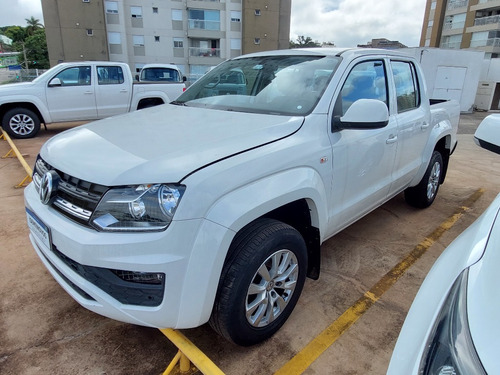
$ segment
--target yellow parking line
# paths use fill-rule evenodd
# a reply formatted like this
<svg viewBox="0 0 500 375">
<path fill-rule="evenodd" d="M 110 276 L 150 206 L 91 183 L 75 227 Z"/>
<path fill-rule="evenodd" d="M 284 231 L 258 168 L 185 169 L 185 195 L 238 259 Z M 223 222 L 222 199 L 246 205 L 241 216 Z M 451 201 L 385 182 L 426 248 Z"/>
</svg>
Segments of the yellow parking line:
<svg viewBox="0 0 500 375">
<path fill-rule="evenodd" d="M 403 274 L 436 242 L 446 231 L 450 229 L 477 200 L 481 197 L 485 190 L 479 189 L 471 195 L 455 213 L 446 220 L 410 252 L 406 257 L 384 276 L 352 306 L 348 309 L 334 322 L 322 332 L 280 369 L 274 375 L 290 375 L 301 374 L 375 303 L 380 299 L 385 292 L 390 289 Z"/>
</svg>

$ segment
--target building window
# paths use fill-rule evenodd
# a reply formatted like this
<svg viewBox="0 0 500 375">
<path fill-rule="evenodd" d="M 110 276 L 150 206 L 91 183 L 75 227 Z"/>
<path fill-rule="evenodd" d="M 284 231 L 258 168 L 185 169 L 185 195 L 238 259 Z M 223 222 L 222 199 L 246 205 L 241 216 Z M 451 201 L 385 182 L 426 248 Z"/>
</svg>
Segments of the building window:
<svg viewBox="0 0 500 375">
<path fill-rule="evenodd" d="M 136 46 L 144 46 L 144 36 L 142 35 L 133 35 L 133 45 Z"/>
<path fill-rule="evenodd" d="M 182 10 L 174 9 L 172 9 L 172 20 L 175 21 L 182 21 L 183 19 L 183 17 Z"/>
<path fill-rule="evenodd" d="M 189 9 L 189 29 L 217 30 L 220 30 L 220 11 L 216 10 Z"/>
<path fill-rule="evenodd" d="M 437 3 L 436 1 L 432 1 L 431 4 L 431 5 L 430 9 L 432 10 L 436 9 L 436 5 Z"/>
<path fill-rule="evenodd" d="M 158 14 L 158 7 L 153 7 L 152 10 L 153 14 Z"/>
<path fill-rule="evenodd" d="M 260 38 L 254 38 L 254 44 L 259 45 L 260 43 Z"/>
<path fill-rule="evenodd" d="M 231 14 L 231 22 L 241 22 L 241 11 L 231 11 L 230 16 Z"/>
<path fill-rule="evenodd" d="M 116 1 L 105 1 L 105 5 L 106 13 L 114 14 L 118 14 L 118 2 Z"/>
<path fill-rule="evenodd" d="M 140 73 L 140 72 L 145 65 L 146 64 L 138 63 L 140 64 L 135 64 L 135 71 L 136 73 Z"/>
<path fill-rule="evenodd" d="M 132 6 L 131 7 L 131 14 L 132 18 L 142 18 L 142 7 Z"/>
<path fill-rule="evenodd" d="M 87 36 L 93 36 L 93 29 L 88 29 L 86 30 Z"/>
<path fill-rule="evenodd" d="M 160 36 L 154 36 L 155 42 L 160 42 Z"/>
<path fill-rule="evenodd" d="M 108 40 L 109 44 L 121 44 L 121 36 L 119 32 L 108 32 Z"/>
<path fill-rule="evenodd" d="M 230 48 L 233 50 L 241 50 L 241 39 L 237 38 L 231 38 L 230 41 Z"/>
<path fill-rule="evenodd" d="M 173 38 L 174 49 L 175 48 L 181 48 L 185 47 L 183 45 L 184 41 L 183 38 Z"/>
<path fill-rule="evenodd" d="M 256 16 L 260 16 L 261 14 L 261 10 L 259 9 L 255 9 L 255 14 Z"/>
</svg>

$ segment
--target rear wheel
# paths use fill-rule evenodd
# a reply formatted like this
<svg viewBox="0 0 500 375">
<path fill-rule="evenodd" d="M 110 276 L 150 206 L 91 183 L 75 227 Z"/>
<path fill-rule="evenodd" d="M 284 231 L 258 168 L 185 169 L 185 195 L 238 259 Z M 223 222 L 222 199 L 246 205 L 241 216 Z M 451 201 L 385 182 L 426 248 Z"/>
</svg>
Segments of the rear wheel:
<svg viewBox="0 0 500 375">
<path fill-rule="evenodd" d="M 414 187 L 407 188 L 405 191 L 405 199 L 409 205 L 419 208 L 425 208 L 431 205 L 437 195 L 443 172 L 443 161 L 441 153 L 437 151 L 434 151 L 427 169 L 420 183 Z"/>
<path fill-rule="evenodd" d="M 213 329 L 227 339 L 239 345 L 247 346 L 258 343 L 272 336 L 285 322 L 295 306 L 304 285 L 307 266 L 307 254 L 305 242 L 299 232 L 287 224 L 272 219 L 259 219 L 238 233 L 231 247 L 229 257 L 224 266 L 210 323 Z"/>
<path fill-rule="evenodd" d="M 3 129 L 13 138 L 31 138 L 35 136 L 38 132 L 40 128 L 40 120 L 38 116 L 32 111 L 28 109 L 19 107 L 20 108 L 14 108 L 6 112 L 3 118 L 2 125 Z"/>
</svg>

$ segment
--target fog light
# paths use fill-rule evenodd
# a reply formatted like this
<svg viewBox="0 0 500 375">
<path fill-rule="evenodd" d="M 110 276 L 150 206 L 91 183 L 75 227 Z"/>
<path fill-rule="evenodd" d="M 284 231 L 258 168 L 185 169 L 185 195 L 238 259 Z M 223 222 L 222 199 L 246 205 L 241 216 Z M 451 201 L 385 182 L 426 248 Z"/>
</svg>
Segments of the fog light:
<svg viewBox="0 0 500 375">
<path fill-rule="evenodd" d="M 165 273 L 152 273 L 140 272 L 117 270 L 113 270 L 111 271 L 120 278 L 125 281 L 137 283 L 158 285 L 162 285 L 165 277 Z"/>
</svg>

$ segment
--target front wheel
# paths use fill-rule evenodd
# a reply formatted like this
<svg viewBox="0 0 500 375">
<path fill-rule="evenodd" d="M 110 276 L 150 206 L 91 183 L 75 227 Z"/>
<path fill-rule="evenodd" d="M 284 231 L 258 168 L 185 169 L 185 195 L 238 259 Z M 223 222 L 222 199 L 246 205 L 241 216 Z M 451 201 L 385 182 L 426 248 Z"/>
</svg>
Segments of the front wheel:
<svg viewBox="0 0 500 375">
<path fill-rule="evenodd" d="M 405 201 L 412 206 L 419 208 L 425 208 L 431 205 L 437 195 L 443 172 L 443 161 L 441 153 L 437 151 L 434 151 L 426 171 L 421 181 L 414 187 L 407 188 L 405 191 Z"/>
<path fill-rule="evenodd" d="M 260 219 L 245 228 L 237 234 L 230 249 L 229 257 L 224 265 L 214 306 L 210 320 L 210 324 L 214 330 L 230 341 L 245 346 L 256 344 L 272 336 L 285 322 L 294 308 L 301 293 L 305 280 L 307 265 L 307 254 L 305 242 L 299 232 L 287 224 L 272 219 Z"/>
<path fill-rule="evenodd" d="M 31 138 L 35 136 L 38 132 L 40 128 L 40 120 L 38 116 L 32 111 L 28 109 L 19 107 L 20 108 L 14 108 L 6 112 L 3 118 L 2 125 L 3 129 L 13 138 Z"/>
</svg>

